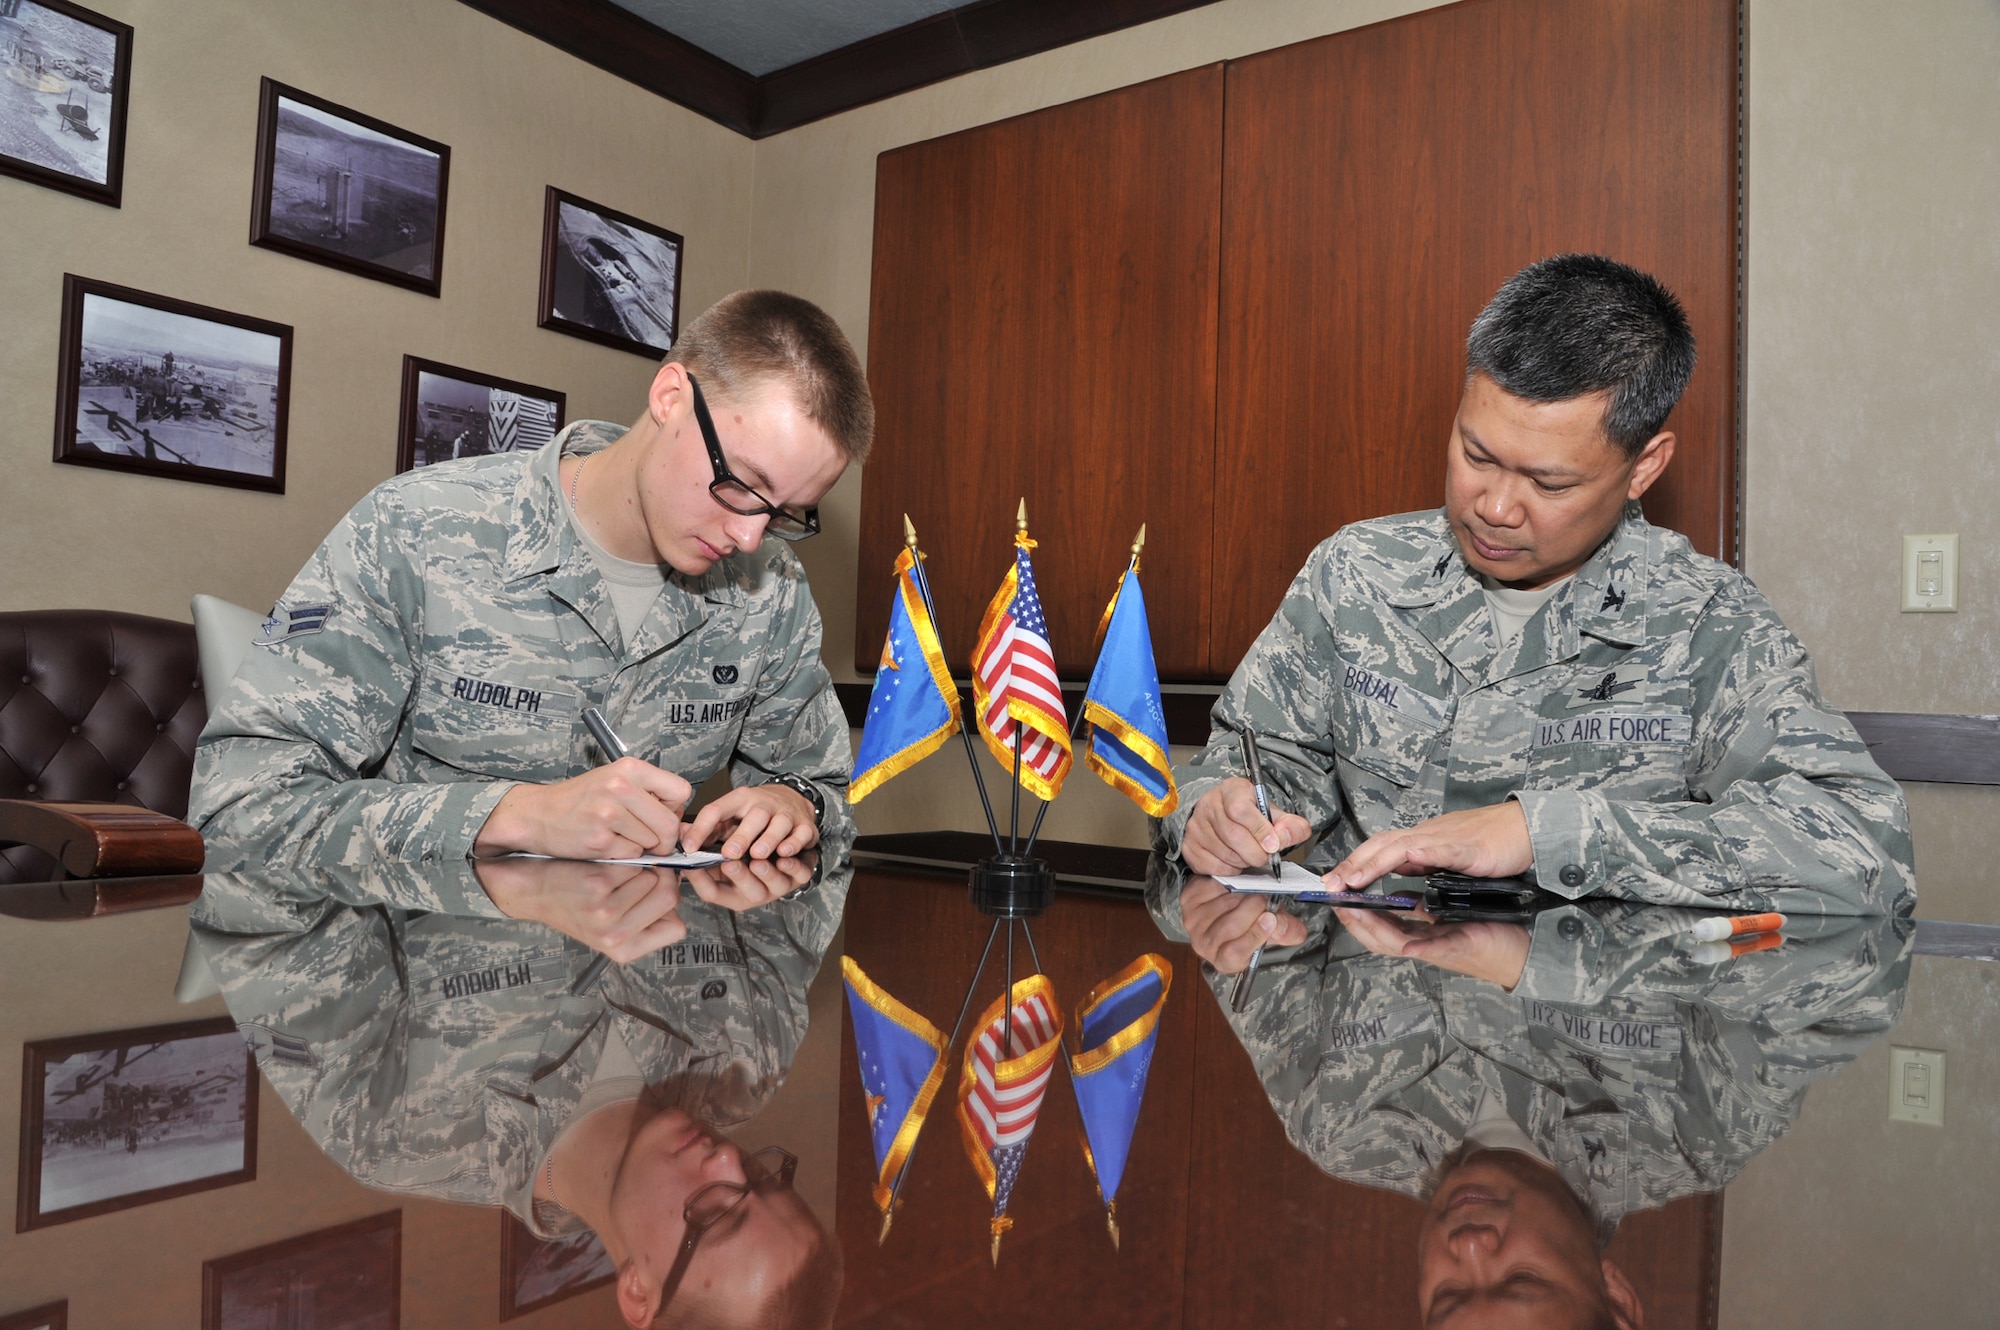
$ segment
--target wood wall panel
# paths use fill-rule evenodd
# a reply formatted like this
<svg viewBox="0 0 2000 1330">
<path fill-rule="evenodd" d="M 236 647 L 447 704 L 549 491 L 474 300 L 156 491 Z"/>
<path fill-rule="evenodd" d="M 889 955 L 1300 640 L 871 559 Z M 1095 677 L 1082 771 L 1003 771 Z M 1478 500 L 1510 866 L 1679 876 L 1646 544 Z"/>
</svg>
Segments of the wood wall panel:
<svg viewBox="0 0 2000 1330">
<path fill-rule="evenodd" d="M 1213 668 L 1227 675 L 1264 624 L 1313 545 L 1345 522 L 1441 504 L 1444 449 L 1461 384 L 1463 339 L 1470 321 L 1506 277 L 1540 256 L 1576 250 L 1603 252 L 1656 274 L 1682 299 L 1699 340 L 1700 366 L 1669 426 L 1680 434 L 1679 454 L 1646 503 L 1651 520 L 1686 532 L 1702 552 L 1733 558 L 1736 370 L 1737 9 L 1735 0 L 1474 0 L 1230 62 L 1227 73 Z"/>
<path fill-rule="evenodd" d="M 850 1021 L 843 1017 L 836 1227 L 848 1270 L 838 1326 L 897 1327 L 1143 1326 L 1168 1330 L 1181 1324 L 1194 1070 L 1194 1010 L 1187 991 L 1193 961 L 1186 946 L 1165 942 L 1138 900 L 1109 900 L 1063 893 L 1032 931 L 1065 1013 L 1066 1042 L 1074 1049 L 1073 1009 L 1089 990 L 1147 951 L 1163 954 L 1175 970 L 1119 1203 L 1122 1248 L 1114 1252 L 1081 1150 L 1081 1126 L 1070 1085 L 1060 1069 L 1050 1083 L 1008 1212 L 1014 1219 L 997 1272 L 989 1262 L 989 1203 L 959 1139 L 954 1103 L 965 1036 L 954 1048 L 945 1083 L 919 1140 L 896 1222 L 885 1246 L 878 1246 L 879 1213 L 872 1202 L 873 1159 Z M 863 868 L 847 900 L 845 950 L 881 987 L 949 1033 L 991 923 L 970 905 L 963 876 Z M 969 1022 L 1002 991 L 1000 946 L 995 947 Z M 1025 942 L 1017 944 L 1015 977 L 1033 971 Z"/>
<path fill-rule="evenodd" d="M 863 477 L 855 667 L 873 673 L 887 625 L 890 571 L 909 512 L 928 556 L 945 648 L 955 671 L 967 671 L 982 609 L 1010 565 L 1016 500 L 1025 496 L 1037 548 L 1033 562 L 1063 677 L 1087 677 L 1095 627 L 1141 521 L 1150 525 L 1144 579 L 1160 669 L 1167 678 L 1206 675 L 1213 492 L 1216 318 L 1219 257 L 1223 74 L 1218 64 L 883 154 L 878 167 L 869 367 L 879 414 L 876 447 Z"/>
</svg>

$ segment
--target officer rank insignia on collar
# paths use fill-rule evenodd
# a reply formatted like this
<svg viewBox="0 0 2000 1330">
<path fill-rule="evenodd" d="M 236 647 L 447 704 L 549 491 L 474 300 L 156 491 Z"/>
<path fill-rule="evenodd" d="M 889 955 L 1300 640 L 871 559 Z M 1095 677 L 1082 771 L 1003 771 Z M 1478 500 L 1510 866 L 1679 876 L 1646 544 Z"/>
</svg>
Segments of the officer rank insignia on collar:
<svg viewBox="0 0 2000 1330">
<path fill-rule="evenodd" d="M 1431 575 L 1434 579 L 1442 576 L 1450 564 L 1452 556 L 1451 552 L 1447 551 L 1439 558 L 1434 567 Z"/>
<path fill-rule="evenodd" d="M 1621 613 L 1626 603 L 1627 598 L 1626 593 L 1615 585 L 1607 586 L 1604 598 L 1599 608 L 1600 612 L 1613 613 Z"/>
</svg>

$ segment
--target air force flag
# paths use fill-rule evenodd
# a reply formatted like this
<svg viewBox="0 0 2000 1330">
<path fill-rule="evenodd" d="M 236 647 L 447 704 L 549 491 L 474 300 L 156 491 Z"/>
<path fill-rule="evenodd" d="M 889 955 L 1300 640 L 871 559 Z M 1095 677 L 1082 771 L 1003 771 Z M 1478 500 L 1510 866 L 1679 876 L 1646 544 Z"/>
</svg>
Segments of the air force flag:
<svg viewBox="0 0 2000 1330">
<path fill-rule="evenodd" d="M 873 1197 L 883 1216 L 882 1236 L 886 1237 L 892 1215 L 896 1178 L 905 1165 L 945 1074 L 946 1038 L 934 1026 L 874 984 L 851 958 L 843 956 L 842 964 L 877 1168 Z"/>
<path fill-rule="evenodd" d="M 1175 809 L 1179 798 L 1168 758 L 1166 728 L 1148 621 L 1136 565 L 1123 575 L 1107 610 L 1100 651 L 1086 693 L 1083 712 L 1090 725 L 1087 762 L 1091 770 L 1134 801 L 1151 817 L 1164 817 Z"/>
<path fill-rule="evenodd" d="M 858 803 L 885 782 L 928 756 L 960 729 L 961 700 L 948 669 L 918 581 L 922 574 L 916 556 L 907 548 L 900 552 L 895 563 L 897 587 L 889 627 L 848 792 L 849 803 Z"/>
<path fill-rule="evenodd" d="M 1148 953 L 1093 990 L 1076 1011 L 1081 1049 L 1071 1063 L 1074 1088 L 1085 1133 L 1085 1152 L 1106 1207 L 1108 1227 L 1115 1247 L 1118 1241 L 1115 1198 L 1121 1184 L 1157 1038 L 1158 1022 L 1173 978 L 1170 965 L 1162 956 Z"/>
</svg>

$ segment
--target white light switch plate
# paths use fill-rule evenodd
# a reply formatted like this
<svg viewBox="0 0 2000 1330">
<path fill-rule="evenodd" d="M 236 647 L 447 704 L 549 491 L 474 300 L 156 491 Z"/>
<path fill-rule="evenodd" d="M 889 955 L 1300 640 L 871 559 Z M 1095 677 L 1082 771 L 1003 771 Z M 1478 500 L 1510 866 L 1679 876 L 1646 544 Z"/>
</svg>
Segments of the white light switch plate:
<svg viewBox="0 0 2000 1330">
<path fill-rule="evenodd" d="M 1902 592 L 1901 608 L 1903 612 L 1956 612 L 1957 605 L 1958 536 L 1953 534 L 1903 535 Z"/>
<path fill-rule="evenodd" d="M 1945 1052 L 1891 1046 L 1890 1119 L 1942 1127 L 1944 1123 Z"/>
</svg>

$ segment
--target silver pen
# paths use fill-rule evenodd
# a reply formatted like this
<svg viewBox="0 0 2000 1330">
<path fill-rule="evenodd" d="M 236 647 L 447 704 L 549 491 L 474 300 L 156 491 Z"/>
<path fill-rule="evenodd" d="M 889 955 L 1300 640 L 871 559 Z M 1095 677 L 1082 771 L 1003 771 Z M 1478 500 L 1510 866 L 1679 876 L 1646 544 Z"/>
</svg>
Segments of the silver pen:
<svg viewBox="0 0 2000 1330">
<path fill-rule="evenodd" d="M 1241 732 L 1242 751 L 1258 809 L 1267 822 L 1272 820 L 1262 772 L 1258 748 L 1252 731 L 1247 728 Z M 1240 974 L 1232 993 L 1231 1010 L 1240 1013 L 1245 1008 L 1268 938 L 1258 944 L 1245 970 Z M 1274 892 L 1266 896 L 1266 914 L 1274 916 L 1286 909 L 1286 900 L 1282 894 Z M 1274 850 L 1269 856 L 1268 867 L 1274 879 L 1282 879 L 1282 854 Z"/>
</svg>

